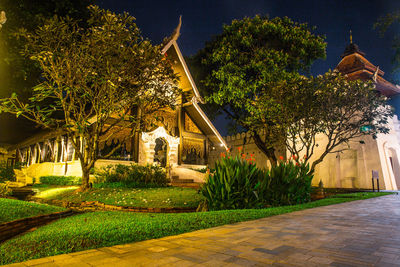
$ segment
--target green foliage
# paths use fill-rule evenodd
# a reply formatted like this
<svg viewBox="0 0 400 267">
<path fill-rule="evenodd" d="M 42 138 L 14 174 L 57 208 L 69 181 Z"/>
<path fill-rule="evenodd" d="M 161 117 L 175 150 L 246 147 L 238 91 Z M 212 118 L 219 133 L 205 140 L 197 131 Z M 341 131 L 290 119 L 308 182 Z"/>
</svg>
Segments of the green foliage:
<svg viewBox="0 0 400 267">
<path fill-rule="evenodd" d="M 25 39 L 18 38 L 17 34 L 22 27 L 28 33 L 32 33 L 47 20 L 55 16 L 68 16 L 72 18 L 81 20 L 82 23 L 90 15 L 87 6 L 95 2 L 91 0 L 45 0 L 41 1 L 23 0 L 14 1 L 12 0 L 0 0 L 0 10 L 5 11 L 8 19 L 0 31 L 0 98 L 7 97 L 14 91 L 23 99 L 28 99 L 32 94 L 32 88 L 40 83 L 42 77 L 39 65 L 21 53 L 26 43 Z M 9 114 L 0 114 L 0 128 L 8 127 L 9 131 L 0 131 L 0 138 L 2 142 L 12 142 L 17 139 L 23 139 L 37 132 L 35 125 L 22 118 L 18 118 Z"/>
<path fill-rule="evenodd" d="M 117 165 L 111 165 L 104 167 L 99 170 L 95 171 L 96 183 L 100 183 L 105 185 L 105 187 L 128 187 L 132 188 L 141 187 L 166 187 L 169 181 L 167 177 L 164 169 L 159 166 L 155 165 L 149 165 L 144 166 L 135 164 L 131 164 L 130 166 L 119 164 Z"/>
<path fill-rule="evenodd" d="M 2 0 L 0 3 L 0 10 L 5 11 L 8 19 L 0 31 L 0 46 L 4 49 L 3 54 L 0 50 L 0 67 L 4 66 L 3 73 L 0 73 L 1 86 L 7 86 L 26 96 L 30 96 L 32 92 L 32 87 L 36 85 L 40 82 L 40 70 L 38 64 L 20 54 L 26 44 L 25 39 L 17 37 L 16 33 L 21 29 L 31 34 L 39 27 L 43 25 L 49 19 L 56 15 L 63 17 L 68 16 L 78 20 L 85 21 L 89 16 L 88 6 L 95 2 L 91 0 L 67 0 L 63 1 L 53 0 L 38 1 L 24 0 L 19 0 L 17 2 L 10 0 Z M 4 97 L 1 93 L 8 92 L 8 88 L 1 88 L 0 92 L 0 97 Z"/>
<path fill-rule="evenodd" d="M 291 159 L 285 162 L 281 161 L 276 166 L 272 166 L 270 170 L 263 170 L 259 169 L 253 163 L 255 159 L 251 157 L 248 160 L 244 154 L 242 158 L 226 156 L 223 152 L 221 159 L 215 163 L 215 173 L 209 173 L 208 178 L 201 191 L 205 198 L 208 209 L 213 210 L 233 209 L 258 208 L 268 206 L 277 206 L 298 204 L 310 201 L 311 183 L 313 177 L 313 173 L 310 169 L 309 164 L 302 161 Z"/>
<path fill-rule="evenodd" d="M 300 205 L 262 209 L 231 210 L 174 214 L 145 214 L 122 212 L 92 212 L 61 219 L 48 225 L 43 226 L 34 231 L 7 241 L 0 245 L 0 264 L 8 264 L 33 259 L 67 253 L 140 241 L 185 233 L 238 222 L 252 220 L 312 208 L 357 200 L 360 199 L 356 196 L 352 198 L 345 198 L 325 199 Z M 374 193 L 371 197 L 381 196 L 386 193 Z"/>
<path fill-rule="evenodd" d="M 272 19 L 256 15 L 254 18 L 245 18 L 241 20 L 233 20 L 232 24 L 224 26 L 223 33 L 217 36 L 210 42 L 194 57 L 197 65 L 201 64 L 203 68 L 200 72 L 199 78 L 203 80 L 203 92 L 206 96 L 207 102 L 220 106 L 236 124 L 245 129 L 254 133 L 256 144 L 267 156 L 272 162 L 276 162 L 274 151 L 275 146 L 283 144 L 285 138 L 284 129 L 286 125 L 285 118 L 282 114 L 278 99 L 273 90 L 277 82 L 288 80 L 300 76 L 299 71 L 307 71 L 314 60 L 325 57 L 326 44 L 323 37 L 313 34 L 307 24 L 296 23 L 286 17 L 282 18 L 277 17 Z M 264 141 L 257 137 L 259 130 L 264 130 L 266 133 Z"/>
<path fill-rule="evenodd" d="M 8 166 L 4 163 L 0 162 L 0 182 L 9 181 L 15 181 L 16 178 L 13 169 L 17 167 Z"/>
<path fill-rule="evenodd" d="M 265 179 L 268 180 L 268 190 L 265 191 L 265 200 L 269 205 L 276 206 L 300 204 L 310 201 L 311 185 L 313 177 L 313 172 L 311 171 L 308 163 L 300 162 L 291 159 L 285 162 L 281 160 L 276 166 L 272 166 L 271 169 L 266 171 L 265 175 Z"/>
<path fill-rule="evenodd" d="M 12 194 L 12 190 L 8 187 L 8 185 L 4 183 L 0 183 L 0 197 L 8 196 Z"/>
<path fill-rule="evenodd" d="M 40 177 L 40 181 L 42 184 L 49 185 L 79 185 L 82 183 L 82 179 L 81 177 L 69 176 L 42 176 Z"/>
<path fill-rule="evenodd" d="M 331 71 L 315 77 L 301 77 L 287 81 L 280 82 L 274 89 L 275 93 L 278 97 L 276 102 L 281 106 L 280 113 L 287 123 L 283 129 L 286 134 L 285 145 L 289 152 L 297 157 L 304 155 L 306 163 L 313 156 L 317 143 L 317 135 L 326 137 L 327 142 L 322 151 L 311 165 L 311 170 L 324 159 L 324 157 L 333 151 L 340 151 L 340 147 L 355 139 L 368 135 L 375 136 L 379 133 L 388 133 L 389 129 L 387 125 L 388 120 L 393 114 L 391 107 L 386 102 L 387 98 L 376 93 L 375 86 L 372 81 L 350 80 L 345 76 L 336 71 Z M 364 126 L 369 131 L 360 131 Z"/>
<path fill-rule="evenodd" d="M 19 219 L 40 215 L 49 214 L 55 212 L 64 211 L 65 209 L 60 207 L 52 206 L 44 204 L 41 204 L 18 200 L 10 199 L 0 198 L 0 223 L 3 223 Z"/>
<path fill-rule="evenodd" d="M 209 173 L 206 183 L 203 186 L 201 190 L 202 193 L 206 199 L 207 205 L 209 210 L 237 209 L 254 208 L 262 207 L 262 198 L 266 186 L 262 171 L 257 168 L 256 165 L 249 161 L 235 157 L 227 157 L 223 154 L 220 160 L 215 163 L 215 173 Z"/>
</svg>

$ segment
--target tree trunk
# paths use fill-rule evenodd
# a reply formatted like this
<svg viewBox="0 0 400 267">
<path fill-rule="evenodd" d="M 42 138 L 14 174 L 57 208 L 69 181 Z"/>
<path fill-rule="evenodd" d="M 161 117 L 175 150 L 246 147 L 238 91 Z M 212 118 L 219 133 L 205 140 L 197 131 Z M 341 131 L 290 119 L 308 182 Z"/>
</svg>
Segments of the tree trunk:
<svg viewBox="0 0 400 267">
<path fill-rule="evenodd" d="M 82 166 L 82 181 L 81 190 L 84 191 L 85 191 L 90 188 L 89 179 L 90 171 L 87 170 L 87 166 Z"/>
<path fill-rule="evenodd" d="M 310 171 L 314 172 L 316 167 L 316 165 L 317 165 L 322 162 L 325 157 L 329 152 L 328 151 L 324 151 L 319 158 L 312 163 Z"/>
<path fill-rule="evenodd" d="M 131 150 L 130 152 L 131 156 L 131 160 L 132 160 L 137 163 L 139 162 L 139 137 L 141 126 L 141 119 L 142 115 L 141 110 L 138 106 L 137 109 L 137 110 L 133 111 L 136 113 L 137 117 L 137 122 L 134 129 L 134 133 L 131 139 Z"/>
<path fill-rule="evenodd" d="M 272 166 L 276 166 L 277 164 L 277 159 L 275 155 L 275 148 L 271 147 L 272 148 L 267 148 L 266 144 L 262 141 L 260 136 L 256 133 L 254 133 L 253 136 L 253 140 L 254 140 L 257 147 L 266 155 L 270 162 Z"/>
</svg>

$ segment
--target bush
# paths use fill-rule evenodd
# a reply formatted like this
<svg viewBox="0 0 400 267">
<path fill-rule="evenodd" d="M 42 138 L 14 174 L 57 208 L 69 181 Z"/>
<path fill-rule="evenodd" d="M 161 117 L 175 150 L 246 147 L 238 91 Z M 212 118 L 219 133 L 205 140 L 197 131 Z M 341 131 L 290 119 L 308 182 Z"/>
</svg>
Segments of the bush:
<svg viewBox="0 0 400 267">
<path fill-rule="evenodd" d="M 263 206 L 262 196 L 267 186 L 266 182 L 263 178 L 263 172 L 253 164 L 253 159 L 245 160 L 245 158 L 232 157 L 226 157 L 224 153 L 223 156 L 215 165 L 215 173 L 208 173 L 208 178 L 201 190 L 202 193 L 206 199 L 207 206 L 209 210 L 238 209 L 258 208 Z"/>
<path fill-rule="evenodd" d="M 246 155 L 243 154 L 241 158 L 237 157 L 226 157 L 223 152 L 221 159 L 215 163 L 215 173 L 208 173 L 208 178 L 201 191 L 206 199 L 206 205 L 209 210 L 238 209 L 260 208 L 267 206 L 277 206 L 298 204 L 310 201 L 311 183 L 313 175 L 310 171 L 309 165 L 300 161 L 296 161 L 292 158 L 286 162 L 280 161 L 277 166 L 273 166 L 270 170 L 264 170 L 258 169 L 254 163 L 255 159 L 251 155 L 250 159 L 246 159 Z"/>
<path fill-rule="evenodd" d="M 81 177 L 69 176 L 43 176 L 41 177 L 40 178 L 40 183 L 50 185 L 78 185 L 82 184 L 82 180 Z"/>
<path fill-rule="evenodd" d="M 8 196 L 12 194 L 12 190 L 5 184 L 4 183 L 0 183 L 0 197 Z"/>
<path fill-rule="evenodd" d="M 132 164 L 130 166 L 120 164 L 116 165 L 111 165 L 107 166 L 95 171 L 96 183 L 101 185 L 105 187 L 126 187 L 130 188 L 147 187 L 166 187 L 169 181 L 167 177 L 164 169 L 159 166 L 155 165 L 148 165 L 144 166 L 140 165 Z M 97 188 L 100 185 L 96 185 Z"/>
<path fill-rule="evenodd" d="M 298 204 L 310 201 L 311 188 L 311 184 L 313 177 L 313 173 L 310 172 L 309 164 L 305 164 L 301 161 L 297 161 L 292 158 L 285 162 L 282 160 L 278 162 L 278 165 L 270 167 L 272 169 L 265 171 L 265 179 L 268 180 L 268 189 L 266 192 L 265 199 L 266 203 L 273 206 L 290 205 Z"/>
<path fill-rule="evenodd" d="M 6 164 L 0 162 L 0 182 L 9 181 L 15 181 L 15 175 L 13 170 L 15 168 L 11 166 L 6 166 Z"/>
</svg>

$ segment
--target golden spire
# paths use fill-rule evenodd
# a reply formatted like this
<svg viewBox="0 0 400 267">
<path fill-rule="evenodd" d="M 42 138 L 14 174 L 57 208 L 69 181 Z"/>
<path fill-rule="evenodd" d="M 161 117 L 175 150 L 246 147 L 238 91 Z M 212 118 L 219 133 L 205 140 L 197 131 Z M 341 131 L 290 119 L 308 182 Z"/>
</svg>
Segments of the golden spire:
<svg viewBox="0 0 400 267">
<path fill-rule="evenodd" d="M 350 44 L 352 44 L 353 43 L 352 38 L 352 31 L 350 29 Z"/>
</svg>

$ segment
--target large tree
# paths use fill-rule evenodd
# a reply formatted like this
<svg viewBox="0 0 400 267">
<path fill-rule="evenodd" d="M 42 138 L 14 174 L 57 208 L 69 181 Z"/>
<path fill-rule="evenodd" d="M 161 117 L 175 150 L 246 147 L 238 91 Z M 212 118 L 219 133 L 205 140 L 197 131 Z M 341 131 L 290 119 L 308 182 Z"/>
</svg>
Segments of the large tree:
<svg viewBox="0 0 400 267">
<path fill-rule="evenodd" d="M 153 46 L 149 41 L 142 38 L 133 18 L 127 14 L 116 14 L 91 5 L 89 19 L 83 28 L 75 19 L 55 17 L 32 33 L 24 31 L 20 31 L 20 38 L 24 38 L 26 45 L 24 53 L 39 64 L 43 81 L 34 88 L 32 97 L 26 103 L 15 94 L 8 98 L 0 100 L 0 111 L 11 113 L 27 118 L 45 128 L 57 130 L 68 135 L 82 166 L 82 188 L 87 189 L 89 180 L 89 172 L 97 160 L 100 141 L 106 140 L 122 129 L 131 129 L 130 134 L 126 135 L 126 141 L 133 135 L 147 115 L 166 107 L 174 108 L 177 92 L 177 78 L 168 61 L 161 55 L 161 46 Z M 80 140 L 84 140 L 84 150 L 80 151 Z M 112 155 L 119 146 L 110 151 L 105 157 Z M 132 112 L 133 107 L 141 112 Z"/>
<path fill-rule="evenodd" d="M 205 48 L 198 52 L 194 59 L 202 64 L 207 73 L 203 83 L 207 101 L 219 105 L 237 125 L 252 133 L 256 145 L 269 159 L 273 165 L 277 161 L 275 151 L 277 146 L 282 146 L 285 142 L 285 125 L 279 124 L 277 118 L 282 116 L 276 103 L 273 88 L 281 81 L 292 79 L 299 76 L 299 72 L 308 72 L 310 66 L 314 60 L 325 57 L 326 44 L 323 37 L 313 34 L 307 24 L 296 23 L 286 17 L 282 18 L 270 18 L 256 15 L 254 18 L 245 18 L 241 20 L 234 20 L 231 25 L 225 25 L 222 33 L 206 44 Z M 259 134 L 264 131 L 264 135 Z"/>
<path fill-rule="evenodd" d="M 381 95 L 375 90 L 375 86 L 372 81 L 351 80 L 336 71 L 330 71 L 325 74 L 307 78 L 302 76 L 296 79 L 281 82 L 278 86 L 273 88 L 277 97 L 274 105 L 278 107 L 279 113 L 277 117 L 277 123 L 285 127 L 285 147 L 297 160 L 301 159 L 307 162 L 314 156 L 311 167 L 312 171 L 330 153 L 340 152 L 349 148 L 350 141 L 359 141 L 361 137 L 368 135 L 375 137 L 380 133 L 388 133 L 389 129 L 385 126 L 392 115 L 392 108 L 386 104 L 386 97 Z M 320 154 L 315 154 L 317 145 L 321 145 Z M 316 141 L 323 139 L 322 144 Z"/>
<path fill-rule="evenodd" d="M 18 92 L 19 96 L 25 99 L 29 98 L 32 94 L 32 87 L 40 83 L 40 79 L 41 73 L 39 65 L 34 61 L 22 55 L 21 50 L 25 44 L 23 38 L 19 38 L 16 34 L 20 28 L 24 28 L 28 32 L 33 32 L 40 26 L 44 24 L 46 20 L 51 18 L 55 15 L 60 16 L 67 16 L 79 20 L 83 23 L 87 20 L 89 13 L 87 7 L 95 1 L 93 0 L 43 0 L 39 1 L 25 0 L 0 0 L 0 10 L 6 12 L 8 21 L 4 24 L 0 33 L 0 98 L 8 96 L 12 92 Z M 36 131 L 34 125 L 25 120 L 18 120 L 7 114 L 2 114 L 0 117 L 0 126 L 3 130 L 0 133 L 0 142 L 14 142 Z"/>
</svg>

